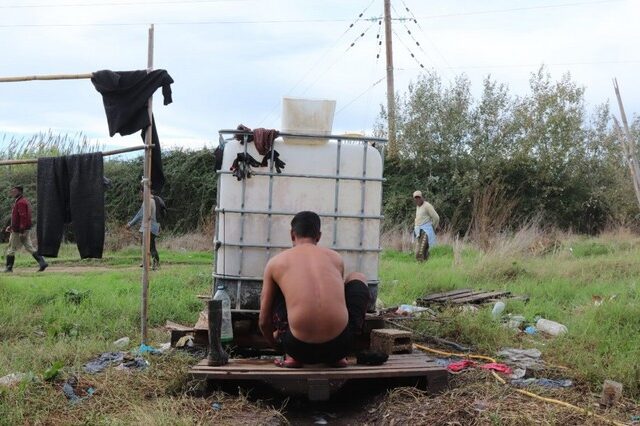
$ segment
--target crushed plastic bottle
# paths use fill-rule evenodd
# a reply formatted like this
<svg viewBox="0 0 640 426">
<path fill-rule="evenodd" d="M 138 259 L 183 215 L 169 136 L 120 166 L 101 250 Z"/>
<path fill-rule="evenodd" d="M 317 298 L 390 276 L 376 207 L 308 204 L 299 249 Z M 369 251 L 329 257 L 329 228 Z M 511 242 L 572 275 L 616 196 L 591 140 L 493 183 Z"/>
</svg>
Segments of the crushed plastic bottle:
<svg viewBox="0 0 640 426">
<path fill-rule="evenodd" d="M 214 295 L 213 300 L 218 300 L 222 301 L 222 313 L 221 336 L 221 342 L 224 344 L 232 343 L 233 339 L 233 333 L 231 313 L 231 301 L 229 296 L 224 285 L 218 285 L 216 291 Z"/>
<path fill-rule="evenodd" d="M 557 322 L 541 318 L 540 317 L 536 323 L 536 329 L 543 332 L 553 336 L 557 336 L 569 332 L 566 326 Z"/>
<path fill-rule="evenodd" d="M 500 301 L 496 302 L 492 310 L 492 315 L 494 319 L 498 319 L 500 317 L 506 306 L 504 302 Z"/>
</svg>

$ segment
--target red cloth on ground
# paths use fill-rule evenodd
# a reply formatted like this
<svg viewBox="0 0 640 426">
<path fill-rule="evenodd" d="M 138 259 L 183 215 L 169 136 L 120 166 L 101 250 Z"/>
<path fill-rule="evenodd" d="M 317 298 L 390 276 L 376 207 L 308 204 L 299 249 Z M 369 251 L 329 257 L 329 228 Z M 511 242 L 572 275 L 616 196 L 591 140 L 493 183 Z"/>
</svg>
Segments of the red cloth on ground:
<svg viewBox="0 0 640 426">
<path fill-rule="evenodd" d="M 508 366 L 504 364 L 496 363 L 489 363 L 481 366 L 481 368 L 495 371 L 506 374 L 512 374 L 512 369 Z"/>
<path fill-rule="evenodd" d="M 456 362 L 452 363 L 447 366 L 447 369 L 452 372 L 458 372 L 469 367 L 475 366 L 475 362 L 474 362 L 470 360 L 463 360 Z"/>
</svg>

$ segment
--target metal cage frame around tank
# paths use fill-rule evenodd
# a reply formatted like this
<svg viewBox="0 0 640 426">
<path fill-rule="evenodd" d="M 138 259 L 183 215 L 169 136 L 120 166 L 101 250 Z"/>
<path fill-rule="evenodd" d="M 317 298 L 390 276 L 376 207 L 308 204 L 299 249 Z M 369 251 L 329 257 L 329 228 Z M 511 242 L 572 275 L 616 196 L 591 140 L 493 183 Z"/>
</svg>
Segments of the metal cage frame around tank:
<svg viewBox="0 0 640 426">
<path fill-rule="evenodd" d="M 214 243 L 216 258 L 222 248 L 223 268 L 226 263 L 224 259 L 226 247 L 238 247 L 240 254 L 238 275 L 230 274 L 226 271 L 218 271 L 217 260 L 214 264 L 214 290 L 218 281 L 229 282 L 236 282 L 236 294 L 231 295 L 235 300 L 235 311 L 241 311 L 241 294 L 243 281 L 262 281 L 262 277 L 242 276 L 244 248 L 265 248 L 267 260 L 271 257 L 271 249 L 287 249 L 291 246 L 275 246 L 271 244 L 272 216 L 279 215 L 293 216 L 298 212 L 278 211 L 272 209 L 273 203 L 273 186 L 275 178 L 302 178 L 335 180 L 333 213 L 320 212 L 318 216 L 333 218 L 334 223 L 332 244 L 329 248 L 338 252 L 358 252 L 358 270 L 362 270 L 362 258 L 364 252 L 382 252 L 380 239 L 378 239 L 378 248 L 374 249 L 364 248 L 364 220 L 384 220 L 384 215 L 365 215 L 365 199 L 366 181 L 385 182 L 385 178 L 367 177 L 367 154 L 369 145 L 379 150 L 381 157 L 381 169 L 384 174 L 385 151 L 387 139 L 374 137 L 339 135 L 324 135 L 301 133 L 280 132 L 279 136 L 306 139 L 323 139 L 336 141 L 336 166 L 334 175 L 279 173 L 274 172 L 274 154 L 275 150 L 271 150 L 271 160 L 268 172 L 252 171 L 253 176 L 269 176 L 268 206 L 267 210 L 251 210 L 245 208 L 246 178 L 241 181 L 241 204 L 240 209 L 220 209 L 221 179 L 217 179 L 217 192 L 216 197 Z M 340 184 L 341 180 L 355 180 L 361 182 L 360 214 L 339 214 L 339 202 Z M 340 176 L 341 148 L 344 142 L 363 145 L 362 176 Z M 244 236 L 245 218 L 246 214 L 262 214 L 267 216 L 267 235 L 266 244 L 244 244 Z M 359 247 L 337 247 L 337 222 L 339 218 L 352 218 L 359 219 L 360 224 Z M 239 243 L 228 243 L 220 239 L 220 217 L 227 213 L 240 214 L 240 232 Z M 237 136 L 242 136 L 245 156 L 247 153 L 248 139 L 252 132 L 229 129 L 219 130 L 220 140 L 225 140 L 224 135 Z M 218 170 L 217 175 L 233 174 L 233 172 L 226 170 Z M 366 283 L 378 285 L 378 280 Z M 380 212 L 382 212 L 382 187 L 381 190 L 381 205 Z"/>
</svg>

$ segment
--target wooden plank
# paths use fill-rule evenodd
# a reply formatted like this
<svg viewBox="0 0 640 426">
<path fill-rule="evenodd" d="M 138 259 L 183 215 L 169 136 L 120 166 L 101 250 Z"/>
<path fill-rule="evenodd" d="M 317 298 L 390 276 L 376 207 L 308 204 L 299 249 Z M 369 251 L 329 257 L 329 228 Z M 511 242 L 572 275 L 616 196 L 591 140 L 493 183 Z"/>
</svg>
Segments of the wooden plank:
<svg viewBox="0 0 640 426">
<path fill-rule="evenodd" d="M 230 359 L 229 364 L 225 365 L 224 368 L 229 368 L 233 367 L 242 368 L 280 368 L 274 366 L 272 359 L 245 359 L 233 358 L 235 359 Z M 434 359 L 419 352 L 416 352 L 411 354 L 391 355 L 388 361 L 382 366 L 399 363 L 413 363 L 411 364 L 428 363 L 433 362 Z M 357 365 L 355 358 L 349 358 L 350 366 L 351 367 L 363 368 L 372 366 Z M 308 366 L 298 370 L 322 370 L 328 368 L 326 367 Z M 205 358 L 193 367 L 209 367 Z"/>
<path fill-rule="evenodd" d="M 171 330 L 189 331 L 193 331 L 195 329 L 192 327 L 186 326 L 167 320 L 165 324 L 165 327 Z"/>
<path fill-rule="evenodd" d="M 422 302 L 430 302 L 435 301 L 442 298 L 447 298 L 456 295 L 464 293 L 470 293 L 474 291 L 471 289 L 460 289 L 458 290 L 454 290 L 446 292 L 431 294 L 426 296 L 419 299 Z"/>
<path fill-rule="evenodd" d="M 295 374 L 288 371 L 273 371 L 268 373 L 263 371 L 225 372 L 224 369 L 217 370 L 189 371 L 192 375 L 210 379 L 225 380 L 262 380 L 267 381 L 270 379 L 288 379 L 297 380 L 309 378 L 318 378 L 346 380 L 354 379 L 375 378 L 408 377 L 415 377 L 428 376 L 431 374 L 440 374 L 444 370 L 443 366 L 438 368 L 416 369 L 411 368 L 367 370 L 362 371 L 356 370 L 351 370 L 348 375 L 344 372 L 348 370 L 339 371 L 336 368 L 335 371 L 328 370 L 304 374 L 299 373 Z"/>
<path fill-rule="evenodd" d="M 510 292 L 500 291 L 495 292 L 489 292 L 476 294 L 466 297 L 458 299 L 451 300 L 451 303 L 461 304 L 464 303 L 470 303 L 479 302 L 496 297 L 506 296 L 510 294 Z"/>
<path fill-rule="evenodd" d="M 209 367 L 204 360 L 190 370 L 191 374 L 213 379 L 226 380 L 241 380 L 258 379 L 262 380 L 277 379 L 298 380 L 314 378 L 321 379 L 339 379 L 343 380 L 380 377 L 418 377 L 427 376 L 440 377 L 436 382 L 442 382 L 442 374 L 446 374 L 446 369 L 436 364 L 427 356 L 416 354 L 409 355 L 397 355 L 391 356 L 388 362 L 380 366 L 368 366 L 352 364 L 345 368 L 332 368 L 324 366 L 312 366 L 299 369 L 286 369 L 275 366 L 271 360 L 260 360 L 232 359 L 229 364 L 219 367 Z"/>
<path fill-rule="evenodd" d="M 285 369 L 271 364 L 266 366 L 262 365 L 251 368 L 247 366 L 239 367 L 235 367 L 229 364 L 225 365 L 224 368 L 207 366 L 194 366 L 191 371 L 207 372 L 211 371 L 229 373 L 246 373 L 259 372 L 262 374 L 269 374 L 273 372 L 296 376 L 319 373 L 323 373 L 327 371 L 338 372 L 347 375 L 354 371 L 362 372 L 363 371 L 378 371 L 388 369 L 437 369 L 441 366 L 432 362 L 409 363 L 396 363 L 389 365 L 384 364 L 381 366 L 369 366 L 352 364 L 345 368 L 336 368 L 324 366 L 322 367 L 308 367 L 297 369 Z"/>
</svg>

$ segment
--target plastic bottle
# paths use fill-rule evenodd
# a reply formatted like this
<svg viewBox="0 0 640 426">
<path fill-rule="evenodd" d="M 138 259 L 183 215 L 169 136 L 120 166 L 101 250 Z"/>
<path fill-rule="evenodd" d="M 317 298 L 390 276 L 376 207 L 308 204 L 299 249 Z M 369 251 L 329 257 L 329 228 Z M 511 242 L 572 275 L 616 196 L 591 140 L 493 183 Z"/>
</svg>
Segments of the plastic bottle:
<svg viewBox="0 0 640 426">
<path fill-rule="evenodd" d="M 213 300 L 218 300 L 222 301 L 222 313 L 221 336 L 221 342 L 224 344 L 232 343 L 233 339 L 233 332 L 231 314 L 231 301 L 229 296 L 224 285 L 218 285 L 216 291 L 214 295 Z"/>
<path fill-rule="evenodd" d="M 536 329 L 538 330 L 554 336 L 557 336 L 569 332 L 566 326 L 557 322 L 541 318 L 540 317 L 536 323 Z"/>
<path fill-rule="evenodd" d="M 500 317 L 505 308 L 505 303 L 501 301 L 497 301 L 499 302 L 496 302 L 492 310 L 492 315 L 494 319 L 496 319 Z"/>
</svg>

